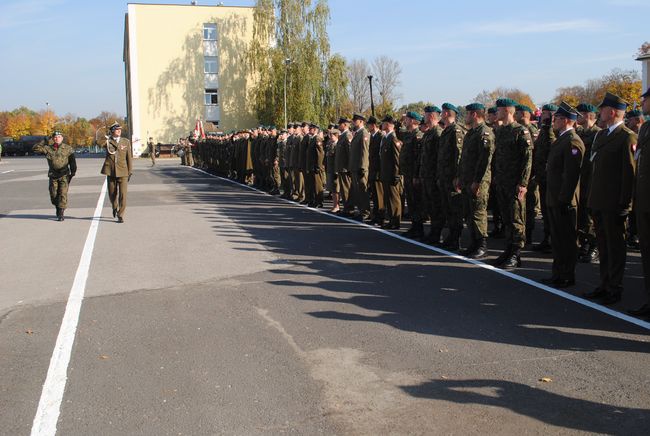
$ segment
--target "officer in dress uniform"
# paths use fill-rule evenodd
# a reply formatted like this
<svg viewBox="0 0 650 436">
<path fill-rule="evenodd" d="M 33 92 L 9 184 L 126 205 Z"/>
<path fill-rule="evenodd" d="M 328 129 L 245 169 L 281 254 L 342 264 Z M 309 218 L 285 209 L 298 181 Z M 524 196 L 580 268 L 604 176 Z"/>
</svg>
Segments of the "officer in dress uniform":
<svg viewBox="0 0 650 436">
<path fill-rule="evenodd" d="M 635 207 L 637 220 L 638 234 L 639 238 L 646 295 L 646 302 L 640 308 L 628 311 L 631 315 L 644 317 L 650 321 L 650 123 L 644 122 L 639 131 L 637 149 L 636 148 L 637 173 L 635 195 Z M 650 115 L 650 87 L 642 96 L 643 100 L 642 105 L 644 115 Z"/>
<path fill-rule="evenodd" d="M 546 282 L 558 288 L 563 288 L 575 285 L 575 267 L 577 260 L 578 243 L 577 234 L 577 208 L 579 200 L 579 181 L 585 148 L 583 143 L 574 128 L 578 115 L 577 111 L 563 101 L 554 117 L 554 128 L 558 133 L 557 138 L 551 146 L 548 156 L 547 165 L 547 178 L 546 201 L 551 233 L 551 240 L 553 256 L 552 275 Z"/>
<path fill-rule="evenodd" d="M 362 221 L 369 218 L 370 212 L 368 185 L 369 149 L 370 135 L 365 127 L 366 118 L 360 114 L 354 114 L 352 119 L 354 126 L 354 133 L 350 143 L 349 162 L 348 167 L 351 179 L 349 204 L 346 208 L 353 214 L 355 219 Z"/>
<path fill-rule="evenodd" d="M 401 200 L 402 180 L 400 169 L 400 151 L 403 143 L 397 138 L 395 131 L 395 121 L 393 117 L 389 115 L 382 119 L 382 129 L 384 132 L 380 147 L 380 177 L 383 187 L 386 223 L 381 227 L 385 229 L 399 229 L 401 220 L 402 212 Z"/>
<path fill-rule="evenodd" d="M 104 163 L 102 167 L 101 174 L 106 175 L 108 184 L 108 193 L 112 205 L 113 217 L 117 217 L 117 223 L 123 223 L 127 202 L 128 183 L 132 174 L 132 159 L 133 161 L 132 149 L 130 141 L 121 137 L 122 128 L 116 121 L 109 128 L 109 134 L 97 141 L 98 145 L 106 149 L 106 154 Z"/>
<path fill-rule="evenodd" d="M 625 268 L 627 249 L 625 239 L 625 224 L 632 205 L 635 165 L 633 148 L 637 142 L 637 135 L 624 125 L 624 115 L 628 104 L 620 97 L 608 92 L 599 108 L 600 118 L 606 127 L 597 133 L 592 147 L 590 160 L 593 166 L 593 175 L 588 204 L 593 217 L 600 258 L 600 283 L 594 291 L 584 294 L 585 297 L 607 305 L 620 301 L 623 290 L 623 277 Z"/>
<path fill-rule="evenodd" d="M 63 143 L 63 134 L 59 131 L 55 131 L 51 136 L 53 141 L 51 144 L 45 139 L 33 146 L 33 151 L 37 153 L 45 155 L 48 165 L 49 190 L 51 203 L 55 206 L 57 221 L 64 221 L 64 212 L 67 206 L 67 197 L 70 180 L 74 177 L 77 169 L 76 161 L 73 147 Z"/>
</svg>

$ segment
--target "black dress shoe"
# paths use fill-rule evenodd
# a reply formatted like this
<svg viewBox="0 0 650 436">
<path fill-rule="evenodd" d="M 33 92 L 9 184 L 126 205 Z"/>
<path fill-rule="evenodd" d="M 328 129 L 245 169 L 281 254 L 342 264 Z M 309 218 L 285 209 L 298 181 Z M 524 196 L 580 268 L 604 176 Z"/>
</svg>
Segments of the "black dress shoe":
<svg viewBox="0 0 650 436">
<path fill-rule="evenodd" d="M 597 300 L 601 299 L 607 295 L 607 291 L 601 288 L 596 288 L 594 291 L 583 293 L 582 297 L 592 300 Z"/>
<path fill-rule="evenodd" d="M 634 316 L 641 316 L 645 317 L 650 316 L 650 303 L 647 303 L 637 309 L 632 310 L 628 310 L 627 313 Z"/>
<path fill-rule="evenodd" d="M 123 223 L 124 221 L 125 220 L 121 217 L 117 217 L 117 223 Z"/>
<path fill-rule="evenodd" d="M 574 286 L 575 284 L 575 280 L 573 279 L 560 279 L 555 282 L 554 285 L 556 288 L 561 289 Z"/>
<path fill-rule="evenodd" d="M 584 255 L 579 258 L 580 262 L 585 263 L 593 263 L 599 260 L 599 253 L 597 248 L 590 248 Z"/>
<path fill-rule="evenodd" d="M 112 210 L 112 214 L 114 218 L 117 216 L 117 209 L 113 208 Z"/>
<path fill-rule="evenodd" d="M 546 277 L 548 278 L 544 278 L 539 281 L 541 283 L 550 286 L 554 286 L 559 280 L 558 278 L 554 277 Z"/>
<path fill-rule="evenodd" d="M 501 268 L 505 270 L 512 270 L 522 265 L 520 256 L 515 253 L 513 253 L 508 257 L 506 258 L 504 262 L 500 265 Z"/>
</svg>

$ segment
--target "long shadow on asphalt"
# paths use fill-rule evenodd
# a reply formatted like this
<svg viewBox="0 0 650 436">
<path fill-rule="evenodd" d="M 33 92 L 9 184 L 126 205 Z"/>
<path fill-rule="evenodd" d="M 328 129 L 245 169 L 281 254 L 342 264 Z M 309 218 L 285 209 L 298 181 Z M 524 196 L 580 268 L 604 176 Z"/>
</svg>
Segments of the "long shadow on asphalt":
<svg viewBox="0 0 650 436">
<path fill-rule="evenodd" d="M 402 389 L 414 397 L 441 400 L 461 404 L 477 404 L 508 409 L 520 415 L 532 417 L 542 422 L 559 427 L 571 428 L 591 433 L 606 434 L 647 434 L 650 429 L 650 411 L 646 409 L 620 407 L 562 396 L 555 393 L 518 383 L 500 380 L 480 379 L 470 380 L 434 380 L 415 386 L 403 386 Z"/>
<path fill-rule="evenodd" d="M 340 310 L 307 312 L 315 318 L 370 323 L 380 323 L 403 331 L 550 350 L 585 351 L 611 350 L 631 353 L 629 359 L 642 359 L 650 350 L 644 336 L 648 333 L 640 328 L 498 274 L 321 214 L 281 202 L 273 198 L 216 180 L 207 187 L 204 175 L 196 174 L 197 184 L 188 184 L 177 194 L 178 200 L 196 205 L 196 212 L 212 223 L 216 234 L 228 238 L 240 251 L 270 251 L 279 257 L 278 266 L 268 271 L 279 276 L 269 281 L 299 300 L 341 304 Z M 568 397 L 512 382 L 496 380 L 433 380 L 417 386 L 402 386 L 405 392 L 415 397 L 497 406 L 554 425 L 586 431 L 619 433 L 629 427 L 633 433 L 646 426 L 650 417 L 650 410 L 621 408 Z M 363 315 L 346 310 L 349 305 L 376 313 Z M 492 389 L 497 394 L 485 395 L 469 390 Z M 239 236 L 251 239 L 264 248 L 258 248 L 249 241 L 238 241 Z M 177 172 L 186 180 L 189 176 L 186 170 Z"/>
</svg>

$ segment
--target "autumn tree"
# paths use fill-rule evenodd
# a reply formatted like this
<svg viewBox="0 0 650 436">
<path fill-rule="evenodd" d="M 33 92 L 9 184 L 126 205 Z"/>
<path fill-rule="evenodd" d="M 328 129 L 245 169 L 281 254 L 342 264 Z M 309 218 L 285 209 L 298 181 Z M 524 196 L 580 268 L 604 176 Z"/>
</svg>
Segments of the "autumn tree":
<svg viewBox="0 0 650 436">
<path fill-rule="evenodd" d="M 494 106 L 497 99 L 504 98 L 509 98 L 514 100 L 518 103 L 529 107 L 534 110 L 536 106 L 529 94 L 517 88 L 499 87 L 491 91 L 485 89 L 475 97 L 474 101 L 484 104 L 487 107 Z"/>
<path fill-rule="evenodd" d="M 57 122 L 57 118 L 54 112 L 50 110 L 41 111 L 34 116 L 32 131 L 32 134 L 37 135 L 50 135 L 54 129 L 55 125 Z"/>
<path fill-rule="evenodd" d="M 284 124 L 284 80 L 286 71 L 287 83 L 287 111 L 289 119 L 300 120 L 308 120 L 320 123 L 325 123 L 329 112 L 336 111 L 329 105 L 336 104 L 338 91 L 329 89 L 328 66 L 334 66 L 333 74 L 337 74 L 335 65 L 330 64 L 331 57 L 327 26 L 330 16 L 327 0 L 257 0 L 254 12 L 253 41 L 248 48 L 247 55 L 249 65 L 257 79 L 257 85 L 252 89 L 251 96 L 259 121 L 268 124 Z"/>
<path fill-rule="evenodd" d="M 12 114 L 8 119 L 5 129 L 5 134 L 11 137 L 16 140 L 23 136 L 30 135 L 32 131 L 32 127 L 33 115 L 24 112 L 20 112 L 16 114 Z"/>
<path fill-rule="evenodd" d="M 584 102 L 596 105 L 601 102 L 607 92 L 614 93 L 630 103 L 631 105 L 640 104 L 640 95 L 642 92 L 642 83 L 639 74 L 636 70 L 626 70 L 614 69 L 609 73 L 598 79 L 592 79 L 587 81 L 584 85 L 580 85 L 558 88 L 553 101 L 558 104 L 562 101 L 575 105 Z"/>
<path fill-rule="evenodd" d="M 419 101 L 418 102 L 414 102 L 403 105 L 399 108 L 397 109 L 397 113 L 400 115 L 405 113 L 409 111 L 413 111 L 422 114 L 424 111 L 424 107 L 428 106 L 429 105 L 433 105 L 433 104 L 429 102 Z"/>
</svg>

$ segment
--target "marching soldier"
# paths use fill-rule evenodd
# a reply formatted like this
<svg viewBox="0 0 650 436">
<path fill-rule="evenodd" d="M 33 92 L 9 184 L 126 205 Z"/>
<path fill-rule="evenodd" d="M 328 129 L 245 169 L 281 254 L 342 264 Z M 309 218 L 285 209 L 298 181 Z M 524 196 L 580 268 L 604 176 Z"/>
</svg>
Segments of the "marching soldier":
<svg viewBox="0 0 650 436">
<path fill-rule="evenodd" d="M 405 117 L 405 124 L 406 130 L 402 132 L 400 138 L 402 145 L 399 156 L 400 160 L 399 165 L 400 171 L 404 178 L 404 189 L 412 224 L 409 230 L 405 232 L 404 236 L 412 238 L 420 238 L 424 236 L 423 220 L 421 206 L 421 186 L 419 180 L 419 163 L 420 149 L 422 134 L 418 128 L 420 123 L 423 119 L 421 115 L 412 111 L 408 111 Z"/>
<path fill-rule="evenodd" d="M 635 207 L 637 219 L 638 234 L 639 236 L 646 295 L 646 303 L 637 309 L 628 311 L 631 315 L 644 317 L 650 320 L 650 123 L 646 122 L 641 127 L 639 133 L 636 155 L 637 163 L 637 172 L 635 196 Z M 650 87 L 642 96 L 643 101 L 642 106 L 644 115 L 650 115 Z"/>
<path fill-rule="evenodd" d="M 55 131 L 51 136 L 53 141 L 51 145 L 47 139 L 46 139 L 34 145 L 32 150 L 37 153 L 45 155 L 48 165 L 49 190 L 51 202 L 56 207 L 56 213 L 57 221 L 64 221 L 64 212 L 67 206 L 67 197 L 70 180 L 74 177 L 77 169 L 74 148 L 67 144 L 63 143 L 63 134 L 59 131 Z"/>
<path fill-rule="evenodd" d="M 368 190 L 368 186 L 369 146 L 370 136 L 365 127 L 366 118 L 362 115 L 358 114 L 353 114 L 354 134 L 350 143 L 349 162 L 348 169 L 350 172 L 351 181 L 350 190 L 350 200 L 347 209 L 355 213 L 354 217 L 360 221 L 368 218 L 370 214 L 370 208 Z M 357 212 L 353 211 L 357 208 Z"/>
<path fill-rule="evenodd" d="M 344 209 L 346 205 L 349 205 L 350 185 L 351 183 L 348 165 L 349 165 L 349 153 L 350 143 L 353 136 L 349 129 L 350 120 L 342 116 L 338 121 L 340 133 L 336 146 L 335 157 L 335 162 L 337 177 L 338 175 L 340 199 L 344 206 L 343 211 L 337 212 L 342 215 L 349 215 L 349 210 Z"/>
<path fill-rule="evenodd" d="M 380 153 L 382 134 L 381 129 L 379 128 L 377 119 L 373 116 L 370 116 L 367 123 L 370 138 L 368 149 L 368 182 L 370 197 L 372 201 L 371 223 L 382 226 L 384 219 L 384 213 L 385 209 L 383 201 L 383 187 L 380 180 Z"/>
<path fill-rule="evenodd" d="M 637 142 L 637 136 L 624 125 L 624 114 L 628 104 L 621 97 L 607 92 L 599 108 L 600 118 L 607 127 L 597 133 L 592 146 L 590 160 L 593 166 L 593 174 L 588 203 L 593 218 L 600 257 L 600 284 L 594 291 L 584 294 L 585 297 L 607 305 L 620 301 L 623 289 L 622 284 L 626 261 L 625 223 L 631 208 L 634 182 L 634 153 L 633 148 Z"/>
<path fill-rule="evenodd" d="M 106 148 L 106 154 L 104 163 L 102 167 L 101 174 L 106 175 L 108 184 L 108 192 L 112 207 L 113 217 L 117 217 L 117 223 L 123 223 L 127 202 L 128 183 L 132 174 L 132 161 L 133 157 L 131 144 L 129 140 L 121 137 L 121 126 L 116 122 L 109 127 L 109 135 L 99 139 L 97 142 L 99 146 Z"/>
<path fill-rule="evenodd" d="M 496 193 L 498 197 L 498 204 L 504 221 L 506 233 L 506 246 L 504 252 L 494 261 L 494 265 L 507 269 L 512 269 L 521 266 L 520 250 L 524 247 L 525 239 L 525 209 L 527 186 L 531 170 L 532 150 L 532 141 L 529 130 L 515 121 L 514 116 L 516 102 L 511 99 L 498 99 L 497 104 L 497 118 L 504 123 L 495 131 L 495 171 Z"/>
<path fill-rule="evenodd" d="M 441 192 L 437 184 L 438 157 L 440 142 L 440 138 L 443 131 L 439 123 L 440 121 L 441 109 L 434 105 L 429 105 L 424 108 L 424 120 L 428 127 L 422 138 L 422 142 L 418 176 L 422 185 L 423 197 L 423 212 L 430 217 L 430 229 L 429 233 L 422 241 L 436 246 L 440 244 L 440 239 L 442 230 L 445 224 L 445 218 L 443 212 L 442 205 Z"/>
<path fill-rule="evenodd" d="M 381 141 L 380 152 L 380 177 L 383 187 L 386 223 L 381 227 L 385 229 L 399 229 L 402 215 L 401 199 L 402 179 L 400 169 L 400 152 L 402 145 L 395 132 L 395 121 L 392 116 L 387 116 L 382 119 L 382 130 L 385 131 Z"/>
<path fill-rule="evenodd" d="M 485 258 L 487 254 L 487 207 L 491 178 L 491 162 L 494 149 L 495 138 L 493 131 L 485 122 L 485 106 L 479 103 L 473 103 L 466 106 L 466 123 L 469 129 L 463 140 L 462 152 L 458 168 L 458 173 L 455 183 L 456 191 L 462 193 L 465 219 L 470 233 L 470 246 L 463 252 L 464 256 L 475 259 Z"/>
<path fill-rule="evenodd" d="M 454 180 L 457 175 L 458 165 L 461 155 L 464 130 L 456 121 L 458 110 L 455 106 L 445 102 L 442 106 L 442 121 L 445 127 L 440 136 L 437 164 L 437 181 L 441 195 L 443 212 L 449 229 L 449 234 L 443 243 L 442 247 L 453 252 L 460 249 L 460 241 L 463 225 L 463 206 L 461 194 L 456 191 Z"/>
<path fill-rule="evenodd" d="M 551 233 L 551 242 L 553 255 L 552 276 L 545 282 L 559 288 L 564 288 L 575 285 L 575 267 L 577 260 L 578 243 L 577 232 L 577 212 L 579 193 L 579 181 L 585 148 L 583 142 L 575 131 L 574 126 L 578 116 L 577 111 L 563 101 L 554 117 L 554 128 L 559 134 L 550 149 L 547 162 L 547 178 L 546 201 Z"/>
<path fill-rule="evenodd" d="M 593 222 L 587 206 L 588 196 L 590 188 L 592 176 L 592 166 L 590 160 L 592 145 L 596 134 L 600 129 L 596 124 L 597 108 L 591 104 L 581 103 L 576 107 L 579 113 L 576 131 L 581 138 L 585 147 L 585 151 L 583 159 L 583 164 L 581 168 L 580 187 L 580 194 L 578 208 L 578 231 L 580 247 L 579 260 L 584 263 L 591 263 L 598 260 L 598 251 Z"/>
</svg>

